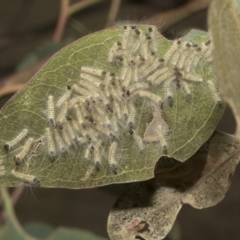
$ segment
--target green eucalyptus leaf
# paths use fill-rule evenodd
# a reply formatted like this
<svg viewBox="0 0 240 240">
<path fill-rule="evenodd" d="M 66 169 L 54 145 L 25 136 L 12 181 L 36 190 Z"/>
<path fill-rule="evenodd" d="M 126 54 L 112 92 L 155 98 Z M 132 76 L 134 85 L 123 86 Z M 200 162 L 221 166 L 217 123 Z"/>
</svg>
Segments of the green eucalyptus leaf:
<svg viewBox="0 0 240 240">
<path fill-rule="evenodd" d="M 61 50 L 36 74 L 30 82 L 5 105 L 0 114 L 0 127 L 1 131 L 0 148 L 0 184 L 14 186 L 24 183 L 46 187 L 56 187 L 79 188 L 99 186 L 115 183 L 145 180 L 153 177 L 155 164 L 159 157 L 165 155 L 183 162 L 195 153 L 204 142 L 209 138 L 224 110 L 225 106 L 218 93 L 218 88 L 211 63 L 211 45 L 208 45 L 208 37 L 206 33 L 193 31 L 181 40 L 169 41 L 162 37 L 154 26 L 132 26 L 112 28 L 84 37 Z"/>
<path fill-rule="evenodd" d="M 234 113 L 238 127 L 237 132 L 238 136 L 240 136 L 240 109 L 238 104 L 239 100 L 239 87 L 240 89 L 239 79 L 240 69 L 239 71 L 240 51 L 240 30 L 239 17 L 237 13 L 236 2 L 239 7 L 239 1 L 227 0 L 223 2 L 218 1 L 214 0 L 210 6 L 209 15 L 209 25 L 211 32 L 214 47 L 213 52 L 214 61 L 214 65 L 216 72 L 217 77 L 220 83 L 220 88 L 225 100 L 228 102 Z"/>
</svg>

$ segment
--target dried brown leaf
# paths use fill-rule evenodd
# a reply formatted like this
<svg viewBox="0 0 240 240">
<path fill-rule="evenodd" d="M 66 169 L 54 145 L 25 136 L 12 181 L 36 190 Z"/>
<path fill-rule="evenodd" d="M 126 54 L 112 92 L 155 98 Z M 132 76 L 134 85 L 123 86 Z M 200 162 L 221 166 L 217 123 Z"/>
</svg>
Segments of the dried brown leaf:
<svg viewBox="0 0 240 240">
<path fill-rule="evenodd" d="M 230 185 L 232 176 L 239 161 L 239 141 L 229 135 L 221 133 L 214 133 L 210 139 L 201 147 L 197 153 L 184 163 L 179 163 L 173 159 L 161 158 L 156 169 L 156 177 L 152 180 L 142 183 L 137 184 L 125 190 L 116 203 L 109 217 L 108 224 L 108 232 L 112 240 L 133 239 L 139 238 L 148 240 L 163 239 L 171 229 L 178 213 L 184 203 L 189 204 L 196 208 L 206 208 L 217 204 L 223 199 Z"/>
</svg>

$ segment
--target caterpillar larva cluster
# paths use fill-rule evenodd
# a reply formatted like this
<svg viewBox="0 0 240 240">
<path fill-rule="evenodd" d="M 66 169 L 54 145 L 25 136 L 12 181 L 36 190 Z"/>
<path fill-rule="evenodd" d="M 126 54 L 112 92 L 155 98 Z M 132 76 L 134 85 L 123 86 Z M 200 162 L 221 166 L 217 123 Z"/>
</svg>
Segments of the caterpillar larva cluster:
<svg viewBox="0 0 240 240">
<path fill-rule="evenodd" d="M 106 70 L 100 67 L 84 66 L 80 67 L 79 80 L 65 87 L 60 97 L 49 91 L 46 101 L 46 126 L 43 136 L 47 154 L 50 160 L 54 161 L 57 157 L 65 157 L 73 151 L 80 151 L 84 159 L 92 161 L 97 172 L 101 169 L 103 161 L 108 163 L 113 173 L 117 174 L 120 158 L 118 154 L 118 148 L 121 144 L 119 140 L 122 130 L 126 132 L 135 149 L 143 152 L 148 142 L 159 142 L 161 154 L 168 154 L 168 140 L 167 136 L 169 128 L 161 116 L 156 117 L 162 121 L 152 123 L 144 136 L 138 132 L 137 123 L 138 114 L 137 103 L 140 99 L 145 101 L 161 115 L 163 114 L 163 107 L 166 102 L 171 107 L 175 102 L 175 88 L 180 88 L 190 97 L 192 93 L 191 85 L 203 83 L 205 79 L 194 71 L 202 61 L 211 62 L 211 45 L 209 41 L 199 45 L 179 40 L 175 41 L 163 57 L 158 54 L 158 31 L 156 27 L 150 27 L 144 30 L 135 26 L 123 26 L 122 31 L 122 39 L 115 42 L 109 49 L 106 59 Z M 15 161 L 21 163 L 29 156 L 34 139 L 27 138 L 28 130 L 24 129 L 13 139 L 7 142 L 4 147 L 8 152 L 24 141 L 24 145 L 15 156 Z M 215 86 L 211 80 L 206 83 L 210 90 L 214 103 L 220 106 L 221 100 Z M 33 183 L 37 179 L 33 176 L 23 174 L 13 170 L 11 175 L 25 182 Z M 163 96 L 157 95 L 155 89 L 163 88 Z M 107 153 L 103 154 L 102 149 L 103 145 Z M 117 72 L 107 70 L 119 68 Z M 153 130 L 155 135 L 151 137 Z"/>
<path fill-rule="evenodd" d="M 178 40 L 173 42 L 172 46 L 164 56 L 159 57 L 157 51 L 157 36 L 158 32 L 155 27 L 149 27 L 148 31 L 144 31 L 134 26 L 123 26 L 122 41 L 115 42 L 109 50 L 107 58 L 109 65 L 113 65 L 119 67 L 119 74 L 113 72 L 109 72 L 104 69 L 87 66 L 81 67 L 81 71 L 79 76 L 80 80 L 72 86 L 67 86 L 62 96 L 53 103 L 53 95 L 48 96 L 48 117 L 49 126 L 46 131 L 48 155 L 52 159 L 67 152 L 73 147 L 81 147 L 81 149 L 85 149 L 83 154 L 85 159 L 93 159 L 96 169 L 100 169 L 102 160 L 99 154 L 101 145 L 99 142 L 108 142 L 110 154 L 108 158 L 109 165 L 112 166 L 114 161 L 113 147 L 118 145 L 118 138 L 120 129 L 126 129 L 135 143 L 135 146 L 140 150 L 145 149 L 145 142 L 135 129 L 135 123 L 137 112 L 135 101 L 141 97 L 161 110 L 164 103 L 174 104 L 174 85 L 180 87 L 185 91 L 187 95 L 191 95 L 191 89 L 188 83 L 199 83 L 204 82 L 202 78 L 193 71 L 202 60 L 211 61 L 210 56 L 211 48 L 209 42 L 203 43 L 200 47 L 197 44 L 185 42 Z M 166 132 L 160 124 L 157 129 L 157 138 L 161 146 L 162 153 L 166 154 L 167 148 Z M 162 86 L 164 89 L 165 96 L 160 96 L 152 92 L 153 86 Z M 214 101 L 218 101 L 216 94 L 211 84 L 208 84 L 213 96 Z M 71 115 L 71 120 L 66 119 Z"/>
</svg>

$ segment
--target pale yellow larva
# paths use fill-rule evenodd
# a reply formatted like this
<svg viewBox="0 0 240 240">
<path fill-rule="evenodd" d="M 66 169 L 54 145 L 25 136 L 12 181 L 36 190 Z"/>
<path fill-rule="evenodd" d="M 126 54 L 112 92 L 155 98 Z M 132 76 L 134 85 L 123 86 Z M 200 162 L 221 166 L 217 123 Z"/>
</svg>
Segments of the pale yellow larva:
<svg viewBox="0 0 240 240">
<path fill-rule="evenodd" d="M 160 58 L 157 57 L 154 61 L 143 73 L 143 77 L 147 76 L 148 75 L 152 72 L 156 70 L 159 71 L 162 67 L 163 69 L 164 63 L 164 59 Z"/>
<path fill-rule="evenodd" d="M 108 56 L 108 62 L 113 62 L 114 58 L 115 57 L 118 50 L 121 49 L 122 45 L 120 42 L 115 42 L 114 44 L 109 51 Z"/>
<path fill-rule="evenodd" d="M 192 48 L 192 44 L 190 43 L 185 43 L 183 49 L 183 50 L 180 57 L 179 58 L 179 62 L 178 60 L 177 66 L 179 69 L 188 68 L 188 66 L 186 66 L 187 60 L 188 57 L 190 56 Z"/>
<path fill-rule="evenodd" d="M 48 154 L 51 159 L 54 159 L 55 158 L 57 154 L 55 144 L 53 137 L 53 133 L 52 133 L 50 128 L 46 128 L 45 131 L 47 143 Z"/>
<path fill-rule="evenodd" d="M 131 130 L 134 126 L 135 124 L 136 113 L 136 109 L 134 104 L 131 100 L 129 103 L 129 111 L 130 113 L 128 121 L 128 125 Z"/>
<path fill-rule="evenodd" d="M 19 143 L 23 141 L 26 137 L 28 133 L 28 129 L 23 129 L 15 138 L 10 141 L 6 142 L 4 145 L 4 147 L 7 151 L 16 147 Z"/>
<path fill-rule="evenodd" d="M 54 97 L 51 95 L 48 96 L 47 107 L 47 116 L 49 123 L 53 126 L 55 126 L 55 112 L 54 101 Z"/>
<path fill-rule="evenodd" d="M 85 152 L 84 157 L 85 159 L 89 159 L 91 154 L 94 152 L 94 148 L 93 144 L 89 144 L 86 149 Z"/>
<path fill-rule="evenodd" d="M 67 86 L 67 90 L 66 88 L 65 93 L 61 96 L 59 100 L 57 101 L 56 105 L 59 109 L 66 101 L 69 101 L 67 100 L 71 97 L 72 91 L 72 90 L 70 86 Z"/>
<path fill-rule="evenodd" d="M 12 170 L 11 173 L 13 177 L 17 179 L 22 181 L 23 182 L 27 184 L 39 186 L 37 185 L 40 185 L 40 181 L 36 176 L 22 173 L 18 172 L 14 170 Z"/>
<path fill-rule="evenodd" d="M 150 100 L 157 105 L 160 106 L 162 105 L 162 98 L 159 96 L 150 92 L 146 91 L 138 90 L 140 91 L 137 91 L 133 94 L 136 95 L 137 95 L 141 97 L 146 98 Z"/>
<path fill-rule="evenodd" d="M 33 138 L 29 138 L 25 144 L 21 152 L 14 157 L 14 159 L 16 162 L 16 164 L 18 164 L 22 162 L 29 154 L 34 140 Z"/>
<path fill-rule="evenodd" d="M 74 92 L 78 93 L 87 98 L 90 96 L 91 96 L 91 92 L 86 89 L 85 89 L 81 87 L 76 84 L 75 83 L 72 87 L 73 91 L 76 91 Z"/>
<path fill-rule="evenodd" d="M 185 81 L 198 82 L 203 82 L 203 78 L 201 76 L 194 74 L 189 73 L 184 71 L 181 72 L 182 76 L 181 78 L 187 80 Z"/>
<path fill-rule="evenodd" d="M 133 45 L 130 50 L 130 51 L 135 52 L 137 52 L 141 46 L 141 50 L 143 46 L 142 45 L 143 41 L 146 40 L 146 36 L 145 35 L 141 30 L 135 29 L 135 37 Z"/>
<path fill-rule="evenodd" d="M 222 101 L 216 88 L 214 84 L 211 80 L 208 80 L 207 83 L 209 88 L 212 95 L 212 97 L 216 105 L 218 105 L 220 108 L 222 104 Z"/>
<path fill-rule="evenodd" d="M 109 148 L 108 158 L 108 162 L 112 171 L 116 174 L 117 172 L 117 167 L 118 165 L 116 159 L 116 157 L 117 143 L 118 142 L 114 141 Z"/>
<path fill-rule="evenodd" d="M 58 129 L 55 129 L 54 132 L 54 136 L 57 147 L 57 148 L 61 154 L 63 154 L 67 152 L 68 148 L 68 147 L 64 142 L 62 137 L 61 134 L 60 134 Z"/>
<path fill-rule="evenodd" d="M 56 123 L 59 128 L 59 129 L 63 129 L 64 125 L 66 121 L 66 117 L 68 112 L 68 101 L 65 101 L 63 104 L 62 108 L 61 109 L 60 113 L 57 118 Z"/>
<path fill-rule="evenodd" d="M 165 97 L 169 104 L 172 104 L 173 100 L 173 94 L 171 90 L 171 79 L 166 81 L 165 80 L 164 89 L 165 93 Z"/>
<path fill-rule="evenodd" d="M 89 67 L 85 67 L 85 66 L 81 68 L 81 71 L 85 73 L 93 75 L 99 77 L 103 77 L 106 73 L 107 72 L 101 69 L 97 69 Z M 82 77 L 82 74 L 79 76 Z"/>
<path fill-rule="evenodd" d="M 149 85 L 145 83 L 135 83 L 131 85 L 131 87 L 130 85 L 128 89 L 131 95 L 132 94 L 135 92 L 135 91 L 148 89 L 149 87 Z"/>
<path fill-rule="evenodd" d="M 174 41 L 174 42 L 166 54 L 165 53 L 164 60 L 167 62 L 174 56 L 176 52 L 180 50 L 182 45 L 181 42 L 182 41 L 176 40 L 178 41 Z"/>
<path fill-rule="evenodd" d="M 131 26 L 124 26 L 123 29 L 124 29 L 123 31 L 122 46 L 123 49 L 127 49 L 127 48 L 129 45 L 129 38 L 131 41 L 130 37 L 131 38 L 132 29 Z"/>
<path fill-rule="evenodd" d="M 73 108 L 75 104 L 84 103 L 85 103 L 86 99 L 85 97 L 81 96 L 77 96 L 72 98 L 69 100 L 68 106 L 70 110 L 71 109 Z"/>
<path fill-rule="evenodd" d="M 191 95 L 191 91 L 188 85 L 185 81 L 181 81 L 180 79 L 180 84 L 185 91 L 187 95 Z"/>
<path fill-rule="evenodd" d="M 134 131 L 133 130 L 132 136 L 136 143 L 139 149 L 142 150 L 144 149 L 144 144 L 142 138 L 139 136 L 141 135 L 139 135 Z"/>
</svg>

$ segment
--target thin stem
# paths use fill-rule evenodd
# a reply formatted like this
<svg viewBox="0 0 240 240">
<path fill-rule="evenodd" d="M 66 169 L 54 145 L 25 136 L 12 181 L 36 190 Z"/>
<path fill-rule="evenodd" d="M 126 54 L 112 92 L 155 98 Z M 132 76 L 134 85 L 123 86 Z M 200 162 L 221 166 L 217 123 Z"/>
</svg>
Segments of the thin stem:
<svg viewBox="0 0 240 240">
<path fill-rule="evenodd" d="M 23 236 L 24 239 L 29 240 L 36 240 L 36 239 L 32 237 L 25 232 L 24 231 L 17 219 L 14 211 L 10 197 L 6 187 L 1 187 L 0 190 L 2 197 L 6 212 L 7 212 L 8 219 L 11 221 L 15 228 L 21 236 Z"/>
<path fill-rule="evenodd" d="M 68 11 L 70 0 L 61 0 L 61 8 L 59 17 L 56 29 L 53 37 L 53 41 L 56 42 L 60 42 L 62 38 L 63 33 L 65 28 L 68 17 Z"/>
<path fill-rule="evenodd" d="M 22 194 L 25 188 L 25 186 L 23 185 L 20 187 L 15 188 L 11 196 L 12 205 L 14 206 L 17 202 Z M 1 214 L 0 217 L 0 224 L 2 224 L 5 220 L 7 216 L 7 213 L 5 209 L 4 209 Z"/>
<path fill-rule="evenodd" d="M 112 0 L 110 9 L 106 23 L 105 27 L 107 28 L 108 27 L 112 26 L 114 21 L 115 21 L 116 18 L 119 11 L 120 3 L 121 5 L 121 0 Z"/>
<path fill-rule="evenodd" d="M 8 86 L 7 86 L 0 89 L 0 98 L 10 94 L 14 94 L 15 93 L 21 89 L 26 85 L 24 84 L 16 84 Z"/>
</svg>

